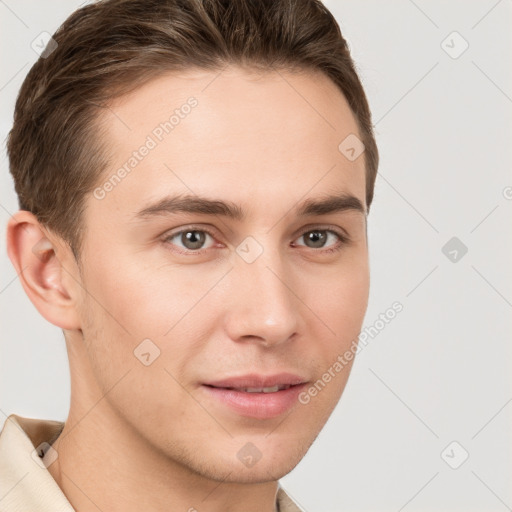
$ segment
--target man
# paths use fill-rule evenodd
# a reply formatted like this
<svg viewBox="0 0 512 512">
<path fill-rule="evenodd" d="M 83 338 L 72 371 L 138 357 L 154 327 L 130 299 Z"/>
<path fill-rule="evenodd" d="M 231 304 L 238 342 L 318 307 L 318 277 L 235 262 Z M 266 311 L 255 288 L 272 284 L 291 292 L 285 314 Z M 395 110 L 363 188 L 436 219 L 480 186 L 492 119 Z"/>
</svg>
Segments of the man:
<svg viewBox="0 0 512 512">
<path fill-rule="evenodd" d="M 8 142 L 9 160 L 21 208 L 8 223 L 8 254 L 30 299 L 44 317 L 64 331 L 71 372 L 71 405 L 65 423 L 10 416 L 0 437 L 0 510 L 136 511 L 143 507 L 152 511 L 300 511 L 278 482 L 300 462 L 336 406 L 347 382 L 353 358 L 339 359 L 352 348 L 361 328 L 368 301 L 369 275 L 366 223 L 379 161 L 367 101 L 338 25 L 323 5 L 315 0 L 109 0 L 78 9 L 56 33 L 22 85 Z"/>
</svg>

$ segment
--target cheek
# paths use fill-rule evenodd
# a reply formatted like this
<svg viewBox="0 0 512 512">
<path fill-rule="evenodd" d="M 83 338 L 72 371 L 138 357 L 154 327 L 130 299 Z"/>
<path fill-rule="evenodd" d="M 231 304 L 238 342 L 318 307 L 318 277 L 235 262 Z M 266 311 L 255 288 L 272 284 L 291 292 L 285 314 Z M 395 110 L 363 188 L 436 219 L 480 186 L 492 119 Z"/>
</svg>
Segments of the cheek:
<svg viewBox="0 0 512 512">
<path fill-rule="evenodd" d="M 316 292 L 310 295 L 308 304 L 321 320 L 317 324 L 317 335 L 312 334 L 319 342 L 315 344 L 315 348 L 311 353 L 311 360 L 315 362 L 317 383 L 307 393 L 305 400 L 316 417 L 326 419 L 339 400 L 342 394 L 349 377 L 357 349 L 358 338 L 367 308 L 369 289 L 369 271 L 363 257 L 358 264 L 347 266 L 344 270 L 340 267 L 339 271 L 328 280 L 323 281 L 322 291 L 315 287 Z"/>
<path fill-rule="evenodd" d="M 155 361 L 147 370 L 159 367 L 172 369 L 181 380 L 188 362 L 200 351 L 204 339 L 208 338 L 208 330 L 216 319 L 207 316 L 216 311 L 207 293 L 226 271 L 209 269 L 199 273 L 190 266 L 183 270 L 155 264 L 150 265 L 135 258 L 131 261 L 123 261 L 118 258 L 115 266 L 101 261 L 91 262 L 90 268 L 94 268 L 94 275 L 89 274 L 85 285 L 88 291 L 86 295 L 87 308 L 86 329 L 83 334 L 92 344 L 90 356 L 99 373 L 108 380 L 108 372 L 119 375 L 131 368 L 140 369 L 142 365 L 136 355 L 150 352 L 150 359 Z"/>
<path fill-rule="evenodd" d="M 308 304 L 321 320 L 317 321 L 316 335 L 312 333 L 317 341 L 314 350 L 310 350 L 310 360 L 316 369 L 315 381 L 303 394 L 299 407 L 304 407 L 309 411 L 308 416 L 319 429 L 327 420 L 341 397 L 347 383 L 356 355 L 358 338 L 367 308 L 369 288 L 369 278 L 367 266 L 363 265 L 353 267 L 350 273 L 340 274 L 324 285 L 323 290 L 310 295 Z"/>
<path fill-rule="evenodd" d="M 125 337 L 130 333 L 134 339 L 156 336 L 160 336 L 172 326 L 176 315 L 183 309 L 183 302 L 187 302 L 184 296 L 184 291 L 189 289 L 180 277 L 180 272 L 157 270 L 156 266 L 151 267 L 136 258 L 131 259 L 111 258 L 110 261 L 95 261 L 90 263 L 90 268 L 94 268 L 94 274 L 89 274 L 86 285 L 88 293 L 87 300 L 95 299 L 96 303 L 102 307 L 97 312 L 104 328 L 118 332 Z"/>
<path fill-rule="evenodd" d="M 308 286 L 311 291 L 308 295 L 309 299 L 308 304 L 334 333 L 338 344 L 352 341 L 353 337 L 358 335 L 367 309 L 369 292 L 369 268 L 363 256 L 357 264 L 344 266 L 332 272 L 330 276 L 316 280 L 317 284 L 313 286 L 312 282 Z"/>
<path fill-rule="evenodd" d="M 171 301 L 175 290 L 166 288 L 165 282 L 153 287 L 143 274 L 132 275 L 123 274 L 122 286 L 113 273 L 98 274 L 95 287 L 90 283 L 85 305 L 83 334 L 93 372 L 98 383 L 104 394 L 108 393 L 107 402 L 135 425 L 142 422 L 140 416 L 148 416 L 143 422 L 149 433 L 152 429 L 151 423 L 168 408 L 179 417 L 194 406 L 178 383 L 183 381 L 182 369 L 191 353 L 186 343 L 173 343 L 172 332 L 167 336 L 163 336 L 178 321 L 179 316 L 174 313 Z M 168 290 L 161 296 L 155 295 L 160 288 Z M 186 336 L 175 336 L 175 340 L 184 340 Z M 115 387 L 114 392 L 108 391 Z M 167 420 L 172 420 L 170 415 Z M 179 421 L 173 420 L 178 425 Z"/>
</svg>

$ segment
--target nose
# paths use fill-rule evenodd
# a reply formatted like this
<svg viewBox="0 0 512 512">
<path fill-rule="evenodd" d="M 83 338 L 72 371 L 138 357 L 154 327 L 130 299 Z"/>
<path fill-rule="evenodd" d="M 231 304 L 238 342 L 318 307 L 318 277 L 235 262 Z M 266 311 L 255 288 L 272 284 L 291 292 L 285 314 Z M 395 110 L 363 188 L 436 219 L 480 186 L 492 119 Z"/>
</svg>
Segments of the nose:
<svg viewBox="0 0 512 512">
<path fill-rule="evenodd" d="M 229 337 L 236 342 L 252 341 L 268 347 L 285 342 L 293 337 L 298 332 L 300 321 L 300 301 L 297 297 L 298 293 L 294 289 L 295 285 L 291 269 L 285 267 L 280 256 L 277 251 L 265 250 L 261 256 L 251 263 L 237 257 L 235 266 L 230 273 L 229 298 L 226 302 L 225 328 Z"/>
</svg>

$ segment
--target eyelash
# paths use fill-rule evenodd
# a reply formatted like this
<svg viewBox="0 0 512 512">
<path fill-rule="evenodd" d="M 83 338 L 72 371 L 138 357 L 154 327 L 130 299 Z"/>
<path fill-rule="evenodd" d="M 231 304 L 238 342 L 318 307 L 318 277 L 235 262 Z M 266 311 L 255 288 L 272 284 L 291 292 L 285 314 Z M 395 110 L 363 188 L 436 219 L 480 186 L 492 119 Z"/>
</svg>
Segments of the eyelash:
<svg viewBox="0 0 512 512">
<path fill-rule="evenodd" d="M 338 237 L 339 243 L 334 247 L 326 249 L 317 249 L 311 248 L 313 251 L 328 254 L 334 253 L 339 251 L 351 241 L 347 235 L 343 234 L 332 226 L 327 227 L 316 227 L 310 228 L 302 233 L 298 238 L 302 238 L 305 234 L 317 231 L 323 232 L 332 233 Z M 163 242 L 172 245 L 169 241 L 177 236 L 190 231 L 202 232 L 206 233 L 214 239 L 216 238 L 212 231 L 203 227 L 199 228 L 194 226 L 190 226 L 170 234 L 164 237 Z M 205 249 L 191 250 L 181 250 L 171 249 L 179 254 L 186 255 L 199 255 L 209 250 L 210 248 Z"/>
</svg>

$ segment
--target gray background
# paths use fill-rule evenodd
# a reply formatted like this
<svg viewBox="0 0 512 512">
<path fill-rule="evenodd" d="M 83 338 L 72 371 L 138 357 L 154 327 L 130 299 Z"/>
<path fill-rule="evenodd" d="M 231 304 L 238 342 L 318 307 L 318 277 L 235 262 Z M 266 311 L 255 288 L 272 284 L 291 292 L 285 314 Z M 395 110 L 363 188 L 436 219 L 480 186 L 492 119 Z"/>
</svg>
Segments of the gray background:
<svg viewBox="0 0 512 512">
<path fill-rule="evenodd" d="M 380 331 L 357 356 L 353 371 L 340 403 L 304 460 L 280 483 L 306 511 L 501 511 L 512 508 L 512 403 L 511 371 L 512 245 L 512 149 L 512 0 L 438 1 L 327 0 L 351 48 L 370 101 L 381 155 L 374 202 L 369 219 L 371 262 L 371 298 L 364 326 L 371 326 L 396 300 L 403 304 L 403 311 Z M 69 406 L 70 384 L 64 340 L 61 331 L 44 320 L 28 300 L 7 257 L 5 247 L 5 224 L 17 205 L 2 144 L 0 212 L 1 245 L 0 306 L 1 328 L 0 363 L 0 424 L 11 412 L 31 417 L 65 420 Z M 43 30 L 51 33 L 81 2 L 0 0 L 1 97 L 0 134 L 3 141 L 11 125 L 14 100 L 23 79 L 37 56 L 30 44 Z M 456 246 L 441 250 L 452 237 L 457 237 Z M 461 463 L 466 452 L 470 457 L 456 469 L 451 468 Z M 470 46 L 460 56 L 465 40 Z M 461 244 L 468 248 L 462 257 Z"/>
</svg>

